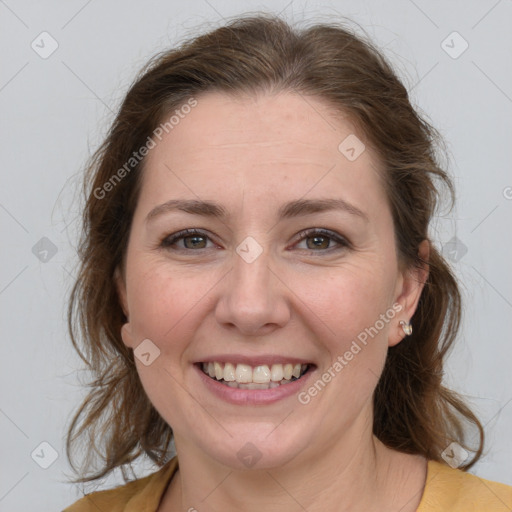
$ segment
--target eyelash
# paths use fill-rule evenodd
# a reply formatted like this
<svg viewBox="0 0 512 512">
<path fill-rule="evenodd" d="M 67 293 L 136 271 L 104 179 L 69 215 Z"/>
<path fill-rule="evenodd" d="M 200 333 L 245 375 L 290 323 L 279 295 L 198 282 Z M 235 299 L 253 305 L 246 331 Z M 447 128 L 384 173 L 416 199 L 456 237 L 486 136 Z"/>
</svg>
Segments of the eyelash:
<svg viewBox="0 0 512 512">
<path fill-rule="evenodd" d="M 304 249 L 311 252 L 329 252 L 349 248 L 351 247 L 350 242 L 345 238 L 330 230 L 319 228 L 309 228 L 298 233 L 298 239 L 296 244 L 308 238 L 312 238 L 315 236 L 321 236 L 326 237 L 336 242 L 340 246 L 332 248 L 322 249 L 317 251 L 312 249 Z M 160 247 L 166 249 L 182 251 L 194 251 L 195 249 L 184 248 L 174 249 L 171 247 L 178 241 L 195 235 L 199 235 L 210 240 L 210 237 L 203 231 L 196 229 L 185 229 L 165 237 L 160 243 Z M 209 248 L 202 248 L 198 250 L 205 250 Z"/>
</svg>

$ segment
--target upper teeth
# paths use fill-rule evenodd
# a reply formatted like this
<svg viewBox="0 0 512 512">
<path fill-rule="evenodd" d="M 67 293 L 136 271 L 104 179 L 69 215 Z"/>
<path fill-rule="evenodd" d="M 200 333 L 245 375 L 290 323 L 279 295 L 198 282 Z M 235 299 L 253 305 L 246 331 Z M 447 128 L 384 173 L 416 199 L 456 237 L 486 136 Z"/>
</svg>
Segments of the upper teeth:
<svg viewBox="0 0 512 512">
<path fill-rule="evenodd" d="M 231 363 L 209 362 L 201 364 L 203 371 L 216 380 L 223 380 L 228 382 L 247 383 L 258 383 L 263 384 L 271 382 L 279 382 L 284 379 L 289 380 L 293 377 L 299 378 L 306 369 L 308 365 L 294 364 L 289 363 L 285 364 L 274 364 L 269 367 L 269 365 L 260 365 L 253 368 L 250 365 L 242 364 L 235 365 Z"/>
</svg>

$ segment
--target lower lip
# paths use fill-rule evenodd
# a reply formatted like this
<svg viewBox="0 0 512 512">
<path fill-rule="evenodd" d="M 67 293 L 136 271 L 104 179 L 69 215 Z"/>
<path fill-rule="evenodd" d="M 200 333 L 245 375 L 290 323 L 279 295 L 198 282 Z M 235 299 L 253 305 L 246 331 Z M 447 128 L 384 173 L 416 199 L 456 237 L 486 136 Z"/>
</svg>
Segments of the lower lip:
<svg viewBox="0 0 512 512">
<path fill-rule="evenodd" d="M 252 390 L 233 388 L 221 383 L 205 374 L 197 364 L 194 366 L 205 386 L 216 396 L 229 403 L 239 405 L 265 405 L 270 404 L 299 393 L 299 392 L 306 384 L 314 370 L 310 368 L 301 378 L 286 384 L 282 384 L 275 388 Z"/>
</svg>

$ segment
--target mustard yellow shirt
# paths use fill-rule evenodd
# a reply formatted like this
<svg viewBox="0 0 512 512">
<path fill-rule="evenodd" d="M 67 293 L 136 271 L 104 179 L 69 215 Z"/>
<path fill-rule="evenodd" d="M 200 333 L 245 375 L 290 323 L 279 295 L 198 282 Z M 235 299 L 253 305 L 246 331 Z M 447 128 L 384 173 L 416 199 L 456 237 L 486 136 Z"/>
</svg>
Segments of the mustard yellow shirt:
<svg viewBox="0 0 512 512">
<path fill-rule="evenodd" d="M 417 512 L 512 512 L 512 486 L 486 480 L 438 462 L 430 460 L 428 462 L 426 483 Z M 178 461 L 175 457 L 158 471 L 148 476 L 128 483 L 111 490 L 95 492 L 87 495 L 62 512 L 156 512 L 167 486 L 178 468 Z"/>
</svg>

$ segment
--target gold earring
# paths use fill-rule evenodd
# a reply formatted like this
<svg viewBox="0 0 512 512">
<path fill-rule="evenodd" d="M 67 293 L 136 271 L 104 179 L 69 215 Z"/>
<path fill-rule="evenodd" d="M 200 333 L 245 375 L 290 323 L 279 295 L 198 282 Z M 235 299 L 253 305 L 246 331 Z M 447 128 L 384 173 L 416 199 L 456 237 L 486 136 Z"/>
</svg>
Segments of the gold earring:
<svg viewBox="0 0 512 512">
<path fill-rule="evenodd" d="M 408 322 L 401 320 L 399 323 L 403 330 L 406 336 L 408 336 L 412 334 L 412 325 Z"/>
</svg>

